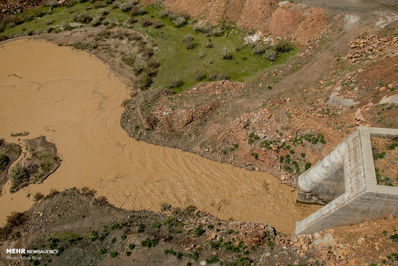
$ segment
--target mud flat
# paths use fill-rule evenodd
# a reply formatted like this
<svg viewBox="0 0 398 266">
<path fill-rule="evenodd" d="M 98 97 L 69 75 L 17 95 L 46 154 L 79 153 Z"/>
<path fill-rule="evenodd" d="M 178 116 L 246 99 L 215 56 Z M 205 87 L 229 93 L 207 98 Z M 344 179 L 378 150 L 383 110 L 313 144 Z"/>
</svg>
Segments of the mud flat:
<svg viewBox="0 0 398 266">
<path fill-rule="evenodd" d="M 288 187 L 283 185 L 273 176 L 258 172 L 251 172 L 238 168 L 204 159 L 196 155 L 169 148 L 155 146 L 129 138 L 119 125 L 120 116 L 122 112 L 121 102 L 128 97 L 128 89 L 122 78 L 113 73 L 103 62 L 90 54 L 67 47 L 60 47 L 50 42 L 35 40 L 24 39 L 0 44 L 0 137 L 10 142 L 17 142 L 18 138 L 9 136 L 13 132 L 30 131 L 30 138 L 44 135 L 50 141 L 55 143 L 62 161 L 61 166 L 42 184 L 30 185 L 13 194 L 9 193 L 9 183 L 6 184 L 0 197 L 0 223 L 4 224 L 6 216 L 13 211 L 22 211 L 28 209 L 34 202 L 26 194 L 40 192 L 46 195 L 51 189 L 62 190 L 69 188 L 88 186 L 107 198 L 115 206 L 130 209 L 146 209 L 158 211 L 161 203 L 167 203 L 182 207 L 193 205 L 223 219 L 231 218 L 242 221 L 263 221 L 286 233 L 292 232 L 296 221 L 302 219 L 314 211 L 316 207 L 303 206 L 295 204 L 295 193 Z"/>
</svg>

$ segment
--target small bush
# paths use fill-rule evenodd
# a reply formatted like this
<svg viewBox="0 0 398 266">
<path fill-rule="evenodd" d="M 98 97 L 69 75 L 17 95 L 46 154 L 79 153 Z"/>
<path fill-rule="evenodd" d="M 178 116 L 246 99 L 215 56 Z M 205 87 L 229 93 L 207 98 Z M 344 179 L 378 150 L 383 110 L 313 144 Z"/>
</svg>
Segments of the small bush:
<svg viewBox="0 0 398 266">
<path fill-rule="evenodd" d="M 277 56 L 277 52 L 273 49 L 268 49 L 264 51 L 264 55 L 263 56 L 265 60 L 274 61 L 276 60 Z"/>
<path fill-rule="evenodd" d="M 175 78 L 174 77 L 170 83 L 169 88 L 177 88 L 182 86 L 183 85 L 183 81 L 180 78 L 176 77 Z"/>
<path fill-rule="evenodd" d="M 258 154 L 256 153 L 251 153 L 251 154 L 257 161 L 258 157 Z"/>
<path fill-rule="evenodd" d="M 16 166 L 11 169 L 10 177 L 11 183 L 11 191 L 13 192 L 21 185 L 29 181 L 29 174 L 28 172 L 22 165 L 18 164 Z"/>
<path fill-rule="evenodd" d="M 197 228 L 196 228 L 194 232 L 195 236 L 199 237 L 200 236 L 204 234 L 205 232 L 205 230 L 203 228 L 199 227 Z"/>
<path fill-rule="evenodd" d="M 285 40 L 283 40 L 279 41 L 275 46 L 275 49 L 278 53 L 289 52 L 292 50 L 293 50 L 293 45 L 289 42 Z"/>
<path fill-rule="evenodd" d="M 10 161 L 9 157 L 5 154 L 0 154 L 0 171 L 5 170 L 7 167 Z"/>
<path fill-rule="evenodd" d="M 166 203 L 162 203 L 161 206 L 161 211 L 167 211 L 171 210 L 172 206 L 170 204 Z"/>
<path fill-rule="evenodd" d="M 194 39 L 194 37 L 192 35 L 188 34 L 186 35 L 184 35 L 182 42 L 185 43 L 189 43 L 193 41 Z"/>
<path fill-rule="evenodd" d="M 144 8 L 145 7 L 140 6 L 136 5 L 138 6 L 134 6 L 130 9 L 129 13 L 134 16 L 142 15 L 146 14 L 146 12 Z"/>
<path fill-rule="evenodd" d="M 152 239 L 146 238 L 145 240 L 141 241 L 141 246 L 149 248 L 154 247 L 156 247 L 158 245 L 159 241 L 159 239 L 157 238 Z"/>
<path fill-rule="evenodd" d="M 107 250 L 103 248 L 101 248 L 98 253 L 101 255 L 108 253 L 107 252 Z"/>
<path fill-rule="evenodd" d="M 252 47 L 254 54 L 259 55 L 264 54 L 265 50 L 265 48 L 260 44 L 255 45 L 253 48 Z"/>
<path fill-rule="evenodd" d="M 162 18 L 166 18 L 169 17 L 169 16 L 171 13 L 169 9 L 163 9 L 159 12 L 159 16 Z"/>
<path fill-rule="evenodd" d="M 217 256 L 213 256 L 213 257 L 208 258 L 204 261 L 206 261 L 206 263 L 210 264 L 214 264 L 219 262 L 220 260 Z"/>
<path fill-rule="evenodd" d="M 310 162 L 306 162 L 305 165 L 305 170 L 307 170 L 311 167 L 311 163 Z"/>
<path fill-rule="evenodd" d="M 224 30 L 220 27 L 216 27 L 212 29 L 210 33 L 211 35 L 216 36 L 221 36 L 224 32 Z"/>
<path fill-rule="evenodd" d="M 129 18 L 127 22 L 127 23 L 131 25 L 136 23 L 139 21 L 137 19 L 133 18 Z"/>
<path fill-rule="evenodd" d="M 214 44 L 210 41 L 206 44 L 206 48 L 213 48 L 214 46 Z"/>
<path fill-rule="evenodd" d="M 195 75 L 195 80 L 198 81 L 202 81 L 206 78 L 206 74 L 204 72 L 200 71 L 198 71 Z"/>
<path fill-rule="evenodd" d="M 113 258 L 117 257 L 119 254 L 119 253 L 115 251 L 111 251 L 113 252 L 110 252 L 110 257 Z"/>
<path fill-rule="evenodd" d="M 17 212 L 12 212 L 12 214 L 11 215 L 7 217 L 7 225 L 12 226 L 10 227 L 18 226 L 22 225 L 27 220 L 27 216 L 23 213 Z"/>
<path fill-rule="evenodd" d="M 144 224 L 140 224 L 139 223 L 137 232 L 141 233 L 145 231 L 145 225 Z"/>
<path fill-rule="evenodd" d="M 176 18 L 171 21 L 173 25 L 177 26 L 175 27 L 180 27 L 184 26 L 187 22 L 187 21 L 184 17 L 180 16 Z"/>
<path fill-rule="evenodd" d="M 194 49 L 195 48 L 195 44 L 192 42 L 190 42 L 186 44 L 186 49 L 191 50 L 189 49 Z"/>
<path fill-rule="evenodd" d="M 233 58 L 233 56 L 225 46 L 222 51 L 222 59 L 225 60 L 232 60 Z"/>
<path fill-rule="evenodd" d="M 35 194 L 33 198 L 35 202 L 40 201 L 44 196 L 42 193 L 38 192 L 36 193 Z"/>
<path fill-rule="evenodd" d="M 154 23 L 149 19 L 145 18 L 141 20 L 141 25 L 144 27 L 148 27 L 152 25 Z"/>
<path fill-rule="evenodd" d="M 211 31 L 211 26 L 210 24 L 200 23 L 196 23 L 194 26 L 194 30 L 195 32 L 199 32 L 207 34 Z"/>
<path fill-rule="evenodd" d="M 152 83 L 152 79 L 151 78 L 148 74 L 149 73 L 142 73 L 137 79 L 135 85 L 141 90 L 145 90 L 149 88 Z"/>
<path fill-rule="evenodd" d="M 81 13 L 83 14 L 79 14 L 74 17 L 74 21 L 80 23 L 88 24 L 89 23 L 94 19 L 89 15 L 85 13 Z"/>
</svg>

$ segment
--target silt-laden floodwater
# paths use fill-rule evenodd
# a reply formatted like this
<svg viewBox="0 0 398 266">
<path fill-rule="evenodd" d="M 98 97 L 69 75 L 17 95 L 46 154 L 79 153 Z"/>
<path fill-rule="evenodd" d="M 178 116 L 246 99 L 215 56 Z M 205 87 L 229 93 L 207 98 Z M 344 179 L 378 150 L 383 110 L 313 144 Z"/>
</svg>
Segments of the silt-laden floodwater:
<svg viewBox="0 0 398 266">
<path fill-rule="evenodd" d="M 168 203 L 174 206 L 184 207 L 194 205 L 224 219 L 232 218 L 241 221 L 261 221 L 269 224 L 286 233 L 292 232 L 296 221 L 300 220 L 312 212 L 316 207 L 303 206 L 295 204 L 295 193 L 288 187 L 282 184 L 273 176 L 265 173 L 253 172 L 208 160 L 196 155 L 171 148 L 161 147 L 134 140 L 123 131 L 119 124 L 122 111 L 121 103 L 129 97 L 127 87 L 120 77 L 111 71 L 108 66 L 93 55 L 67 47 L 60 47 L 47 41 L 23 39 L 0 44 L 0 137 L 10 142 L 18 142 L 17 138 L 10 137 L 11 132 L 30 131 L 29 138 L 45 135 L 48 140 L 55 143 L 62 161 L 61 166 L 41 184 L 30 185 L 14 194 L 9 194 L 9 182 L 3 189 L 3 193 L 0 197 L 0 223 L 4 224 L 6 217 L 13 211 L 24 211 L 33 204 L 32 197 L 28 198 L 27 193 L 34 195 L 37 191 L 47 195 L 51 189 L 62 190 L 67 188 L 87 186 L 96 190 L 98 195 L 103 195 L 115 206 L 128 209 L 146 209 L 158 211 L 161 203 Z"/>
</svg>

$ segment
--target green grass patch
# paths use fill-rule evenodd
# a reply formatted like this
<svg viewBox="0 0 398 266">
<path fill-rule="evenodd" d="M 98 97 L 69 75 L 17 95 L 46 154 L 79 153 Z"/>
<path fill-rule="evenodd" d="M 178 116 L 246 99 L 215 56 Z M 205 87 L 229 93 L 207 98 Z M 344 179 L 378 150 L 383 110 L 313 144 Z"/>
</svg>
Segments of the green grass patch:
<svg viewBox="0 0 398 266">
<path fill-rule="evenodd" d="M 209 81 L 221 79 L 227 79 L 239 81 L 243 81 L 273 65 L 285 62 L 298 50 L 285 43 L 277 44 L 273 50 L 279 54 L 270 60 L 265 59 L 267 52 L 272 50 L 266 48 L 264 53 L 255 52 L 249 45 L 244 45 L 243 37 L 247 34 L 234 25 L 230 24 L 224 24 L 208 29 L 200 29 L 186 18 L 172 14 L 165 15 L 165 9 L 156 5 L 152 5 L 142 8 L 139 4 L 128 8 L 121 7 L 117 8 L 113 3 L 106 6 L 85 2 L 72 5 L 52 8 L 43 7 L 31 14 L 26 11 L 17 16 L 23 21 L 18 21 L 18 26 L 14 23 L 7 23 L 3 28 L 3 35 L 9 37 L 32 34 L 43 32 L 57 32 L 74 28 L 70 24 L 77 21 L 82 22 L 82 26 L 88 25 L 97 26 L 101 24 L 132 28 L 146 35 L 150 41 L 157 47 L 154 58 L 160 65 L 159 71 L 153 80 L 152 87 L 166 87 L 178 92 L 192 86 L 200 81 Z M 130 63 L 129 58 L 124 58 Z M 187 36 L 191 37 L 187 42 Z"/>
</svg>

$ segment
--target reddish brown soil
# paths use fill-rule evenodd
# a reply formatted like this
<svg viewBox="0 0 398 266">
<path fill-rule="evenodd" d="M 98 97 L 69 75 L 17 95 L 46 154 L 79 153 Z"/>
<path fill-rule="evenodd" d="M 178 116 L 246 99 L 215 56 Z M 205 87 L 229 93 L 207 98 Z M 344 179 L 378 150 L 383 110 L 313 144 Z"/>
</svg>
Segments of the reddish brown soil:
<svg viewBox="0 0 398 266">
<path fill-rule="evenodd" d="M 376 171 L 376 175 L 379 176 L 378 185 L 388 185 L 398 187 L 398 138 L 394 139 L 391 138 L 373 137 L 371 139 L 374 156 L 374 163 Z"/>
<path fill-rule="evenodd" d="M 308 41 L 314 40 L 320 37 L 325 30 L 328 23 L 325 12 L 319 8 L 304 8 L 300 5 L 291 3 L 286 5 L 278 6 L 279 1 L 273 0 L 255 0 L 215 1 L 201 0 L 197 1 L 191 0 L 165 0 L 161 3 L 174 12 L 191 16 L 192 17 L 209 21 L 214 25 L 224 20 L 230 21 L 246 29 L 254 29 L 262 32 L 275 38 L 285 38 L 295 40 L 300 44 L 304 44 Z M 144 0 L 143 4 L 153 4 L 155 0 Z"/>
</svg>

